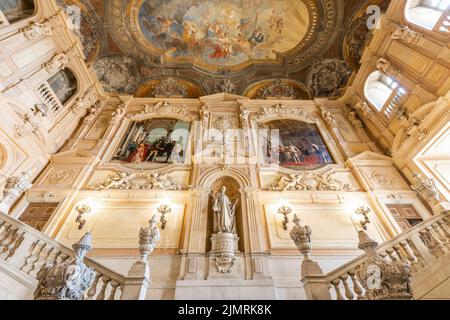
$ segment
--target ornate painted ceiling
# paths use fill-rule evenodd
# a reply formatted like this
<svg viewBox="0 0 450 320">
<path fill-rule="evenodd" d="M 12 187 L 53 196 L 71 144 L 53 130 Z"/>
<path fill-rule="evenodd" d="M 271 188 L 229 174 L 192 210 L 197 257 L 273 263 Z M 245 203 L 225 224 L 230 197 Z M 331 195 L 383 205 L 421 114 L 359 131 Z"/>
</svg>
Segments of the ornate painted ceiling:
<svg viewBox="0 0 450 320">
<path fill-rule="evenodd" d="M 163 96 L 195 98 L 199 96 L 221 92 L 227 92 L 258 98 L 288 97 L 298 99 L 310 99 L 316 97 L 339 97 L 351 78 L 351 73 L 358 68 L 362 50 L 371 35 L 366 25 L 368 4 L 378 4 L 382 10 L 389 4 L 388 0 L 177 0 L 58 0 L 59 4 L 69 13 L 78 7 L 81 11 L 81 25 L 77 33 L 83 43 L 87 63 L 93 66 L 106 91 L 123 94 L 134 94 L 138 97 L 158 97 Z"/>
</svg>

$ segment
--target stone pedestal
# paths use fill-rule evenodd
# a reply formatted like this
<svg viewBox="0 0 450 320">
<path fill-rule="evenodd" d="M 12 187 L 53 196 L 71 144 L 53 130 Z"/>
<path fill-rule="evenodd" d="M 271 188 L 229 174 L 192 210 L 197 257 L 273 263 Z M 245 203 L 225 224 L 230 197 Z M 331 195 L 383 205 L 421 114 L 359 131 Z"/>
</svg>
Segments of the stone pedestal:
<svg viewBox="0 0 450 320">
<path fill-rule="evenodd" d="M 239 238 L 236 234 L 230 233 L 219 233 L 211 235 L 212 249 L 209 258 L 209 272 L 208 279 L 223 278 L 242 278 L 240 264 L 234 253 L 238 251 L 238 244 Z"/>
</svg>

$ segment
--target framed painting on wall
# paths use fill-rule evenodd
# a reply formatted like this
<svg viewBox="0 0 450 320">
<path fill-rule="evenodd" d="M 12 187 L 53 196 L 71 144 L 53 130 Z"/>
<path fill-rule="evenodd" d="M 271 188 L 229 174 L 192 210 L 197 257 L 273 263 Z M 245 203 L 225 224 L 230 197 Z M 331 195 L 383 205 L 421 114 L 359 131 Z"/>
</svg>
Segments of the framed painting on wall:
<svg viewBox="0 0 450 320">
<path fill-rule="evenodd" d="M 263 155 L 264 162 L 271 164 L 277 163 L 281 166 L 289 169 L 300 170 L 313 170 L 331 164 L 335 163 L 316 125 L 312 123 L 308 123 L 295 120 L 285 119 L 268 122 L 259 126 L 259 137 L 264 140 L 260 144 L 260 151 Z"/>
<path fill-rule="evenodd" d="M 184 163 L 185 161 L 190 132 L 190 123 L 175 119 L 151 119 L 143 121 L 137 122 L 132 122 L 118 148 L 113 160 L 128 164 L 163 164 Z"/>
</svg>

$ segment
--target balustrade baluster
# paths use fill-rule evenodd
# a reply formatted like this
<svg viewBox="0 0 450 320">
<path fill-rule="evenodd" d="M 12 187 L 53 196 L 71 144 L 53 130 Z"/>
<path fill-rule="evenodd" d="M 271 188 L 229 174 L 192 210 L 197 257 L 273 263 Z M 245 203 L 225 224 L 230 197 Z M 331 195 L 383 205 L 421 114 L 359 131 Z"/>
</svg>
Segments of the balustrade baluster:
<svg viewBox="0 0 450 320">
<path fill-rule="evenodd" d="M 103 283 L 102 288 L 98 296 L 97 295 L 97 300 L 105 300 L 107 287 L 111 280 L 111 279 L 105 276 L 104 276 L 101 278 Z"/>
<path fill-rule="evenodd" d="M 446 235 L 441 232 L 442 230 L 437 223 L 433 223 L 432 226 L 434 232 L 439 240 L 447 249 L 448 250 L 450 250 L 450 242 L 447 238 Z"/>
<path fill-rule="evenodd" d="M 426 264 L 425 260 L 419 251 L 417 247 L 414 243 L 412 239 L 406 239 L 406 241 L 409 247 L 412 251 L 418 262 L 419 265 L 420 263 L 421 268 L 423 268 L 427 265 Z"/>
<path fill-rule="evenodd" d="M 92 285 L 87 294 L 87 300 L 93 300 L 97 291 L 98 282 L 102 276 L 101 274 L 97 272 L 96 275 L 95 279 Z"/>
<path fill-rule="evenodd" d="M 389 249 L 387 249 L 385 250 L 387 254 L 393 263 L 394 262 L 395 262 L 399 259 L 393 254 L 393 250 Z"/>
<path fill-rule="evenodd" d="M 118 288 L 120 285 L 120 284 L 114 281 L 111 281 L 111 290 L 108 300 L 115 300 L 115 296 Z"/>
<path fill-rule="evenodd" d="M 423 243 L 428 249 L 431 254 L 436 258 L 438 258 L 443 255 L 442 245 L 432 232 L 430 227 L 427 227 L 420 231 L 419 230 L 420 238 Z"/>
<path fill-rule="evenodd" d="M 340 277 L 341 282 L 342 281 L 344 288 L 345 296 L 348 300 L 352 300 L 354 299 L 354 295 L 348 284 L 348 275 L 346 274 Z"/>
<path fill-rule="evenodd" d="M 8 238 L 10 233 L 10 228 L 11 230 L 12 226 L 11 224 L 6 224 L 3 230 L 0 234 L 4 235 L 2 236 L 4 237 L 0 238 L 0 247 L 1 247 L 4 241 Z"/>
<path fill-rule="evenodd" d="M 45 249 L 47 247 L 47 243 L 42 243 L 42 244 L 38 249 L 36 253 L 35 257 L 32 261 L 31 267 L 27 274 L 32 275 L 33 271 L 37 271 L 35 272 L 37 276 L 37 273 L 41 270 L 39 269 L 38 271 L 38 263 L 40 262 L 42 253 Z"/>
<path fill-rule="evenodd" d="M 354 272 L 348 272 L 353 284 L 353 291 L 356 293 L 357 297 L 358 300 L 362 300 L 365 299 L 362 288 L 356 278 L 356 273 Z"/>
<path fill-rule="evenodd" d="M 24 239 L 25 233 L 24 231 L 20 232 L 16 232 L 16 236 L 13 243 L 15 245 L 10 246 L 10 248 L 5 260 L 7 260 L 14 256 L 15 253 L 22 243 Z"/>
<path fill-rule="evenodd" d="M 446 221 L 440 220 L 438 221 L 437 222 L 437 223 L 445 236 L 448 242 L 449 240 L 450 242 L 450 231 L 449 231 L 447 226 L 445 222 Z"/>
<path fill-rule="evenodd" d="M 400 245 L 395 245 L 392 247 L 396 254 L 400 259 L 402 261 L 406 264 L 409 265 L 411 265 L 410 261 L 408 259 L 407 255 L 402 249 Z"/>
<path fill-rule="evenodd" d="M 342 294 L 339 286 L 341 281 L 339 280 L 341 279 L 337 279 L 331 282 L 334 287 L 336 294 L 337 301 L 338 300 L 344 300 L 344 298 Z"/>
<path fill-rule="evenodd" d="M 417 272 L 418 270 L 418 260 L 414 255 L 407 242 L 400 242 L 399 244 L 405 253 L 410 265 L 413 272 Z"/>
</svg>

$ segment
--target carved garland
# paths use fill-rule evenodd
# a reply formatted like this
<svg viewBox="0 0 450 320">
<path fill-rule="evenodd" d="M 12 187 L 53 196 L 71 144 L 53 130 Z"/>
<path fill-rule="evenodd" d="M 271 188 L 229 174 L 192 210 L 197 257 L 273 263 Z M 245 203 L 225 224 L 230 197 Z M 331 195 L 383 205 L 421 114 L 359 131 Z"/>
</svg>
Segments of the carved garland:
<svg viewBox="0 0 450 320">
<path fill-rule="evenodd" d="M 172 177 L 166 174 L 161 175 L 155 172 L 140 171 L 131 173 L 123 172 L 116 172 L 110 175 L 102 182 L 89 186 L 90 189 L 97 190 L 182 190 L 188 188 L 175 182 Z"/>
<path fill-rule="evenodd" d="M 297 174 L 284 174 L 279 176 L 270 187 L 270 191 L 357 191 L 358 189 L 353 187 L 348 184 L 333 178 L 332 177 L 333 173 L 316 174 L 308 173 L 301 173 Z"/>
</svg>

